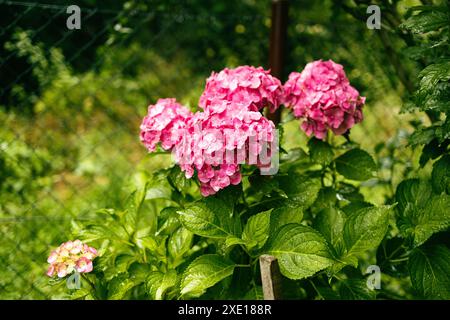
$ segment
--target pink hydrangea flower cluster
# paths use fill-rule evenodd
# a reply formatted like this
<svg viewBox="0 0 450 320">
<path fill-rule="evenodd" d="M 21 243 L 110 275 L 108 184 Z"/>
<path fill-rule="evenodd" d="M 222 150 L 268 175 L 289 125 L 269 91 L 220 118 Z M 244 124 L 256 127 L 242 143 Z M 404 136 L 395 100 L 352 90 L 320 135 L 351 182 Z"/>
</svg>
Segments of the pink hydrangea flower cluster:
<svg viewBox="0 0 450 320">
<path fill-rule="evenodd" d="M 243 66 L 235 69 L 225 69 L 218 73 L 214 73 L 207 80 L 205 90 L 201 96 L 199 104 L 203 111 L 193 114 L 186 108 L 177 103 L 175 99 L 160 99 L 156 104 L 149 107 L 148 114 L 144 119 L 141 125 L 141 140 L 150 152 L 154 151 L 159 142 L 165 150 L 172 150 L 176 161 L 185 173 L 187 178 L 193 177 L 196 172 L 201 185 L 201 193 L 205 196 L 211 195 L 231 184 L 235 185 L 241 182 L 240 164 L 254 164 L 261 168 L 270 167 L 271 149 L 271 143 L 274 139 L 275 124 L 263 117 L 259 110 L 266 106 L 274 110 L 278 107 L 283 98 L 281 82 L 262 68 Z"/>
<path fill-rule="evenodd" d="M 289 107 L 293 107 L 294 116 L 305 119 L 301 126 L 308 136 L 312 134 L 319 139 L 324 139 L 329 128 L 336 134 L 339 135 L 344 133 L 354 125 L 362 121 L 363 117 L 362 112 L 362 107 L 365 102 L 365 97 L 361 97 L 356 89 L 350 85 L 345 73 L 342 65 L 336 63 L 331 60 L 327 61 L 318 60 L 307 64 L 302 73 L 292 72 L 284 86 L 284 92 L 285 96 L 284 103 Z"/>
<path fill-rule="evenodd" d="M 275 111 L 282 102 L 283 94 L 283 87 L 279 79 L 270 75 L 269 71 L 264 70 L 262 67 L 245 66 L 241 66 L 234 69 L 230 69 L 226 68 L 218 73 L 213 72 L 207 80 L 205 89 L 200 98 L 199 104 L 201 108 L 206 109 L 214 105 L 213 101 L 222 100 L 236 102 L 242 104 L 247 104 L 247 108 L 253 111 L 257 111 L 267 106 L 269 107 L 271 112 Z"/>
<path fill-rule="evenodd" d="M 87 273 L 93 271 L 93 265 L 92 261 L 98 254 L 96 249 L 83 243 L 79 240 L 64 242 L 56 250 L 52 251 L 47 260 L 50 265 L 47 271 L 47 276 L 52 277 L 56 274 L 60 279 L 70 274 L 75 271 L 81 273 Z"/>
<path fill-rule="evenodd" d="M 231 184 L 235 185 L 241 183 L 240 165 L 245 163 L 261 167 L 270 166 L 271 154 L 271 143 L 274 138 L 275 125 L 257 111 L 250 111 L 245 103 L 222 100 L 213 100 L 206 108 L 204 112 L 198 112 L 190 120 L 186 128 L 186 133 L 182 141 L 174 149 L 175 158 L 188 179 L 192 177 L 195 171 L 200 182 L 202 195 L 206 196 L 211 195 Z"/>
<path fill-rule="evenodd" d="M 163 149 L 167 150 L 171 150 L 174 145 L 180 141 L 182 132 L 188 118 L 192 116 L 192 114 L 189 109 L 176 102 L 176 99 L 172 98 L 165 99 L 159 99 L 155 105 L 150 105 L 148 108 L 148 114 L 144 118 L 140 127 L 140 139 L 151 153 L 155 150 L 157 144 L 160 143 Z"/>
</svg>

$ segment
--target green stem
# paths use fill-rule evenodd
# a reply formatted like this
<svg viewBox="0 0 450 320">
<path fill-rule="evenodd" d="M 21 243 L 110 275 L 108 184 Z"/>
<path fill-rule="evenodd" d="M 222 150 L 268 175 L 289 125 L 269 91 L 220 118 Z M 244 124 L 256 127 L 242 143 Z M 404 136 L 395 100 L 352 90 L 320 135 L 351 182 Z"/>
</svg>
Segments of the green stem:
<svg viewBox="0 0 450 320">
<path fill-rule="evenodd" d="M 409 257 L 403 257 L 405 258 L 396 259 L 388 260 L 392 263 L 400 263 L 406 261 L 410 260 L 409 259 Z"/>
<path fill-rule="evenodd" d="M 321 294 L 317 288 L 316 287 L 312 280 L 309 280 L 309 281 L 311 285 L 318 295 L 318 296 L 324 300 L 326 300 Z"/>
<path fill-rule="evenodd" d="M 80 274 L 81 276 L 89 285 L 91 287 L 93 296 L 96 296 L 96 290 L 95 286 L 89 279 L 85 274 L 81 273 Z"/>
</svg>

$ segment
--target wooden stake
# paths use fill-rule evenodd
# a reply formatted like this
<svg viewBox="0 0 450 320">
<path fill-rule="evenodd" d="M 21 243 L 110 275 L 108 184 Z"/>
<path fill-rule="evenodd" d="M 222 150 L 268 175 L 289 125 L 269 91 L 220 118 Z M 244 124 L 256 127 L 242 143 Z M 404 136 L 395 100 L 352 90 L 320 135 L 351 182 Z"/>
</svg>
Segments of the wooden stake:
<svg viewBox="0 0 450 320">
<path fill-rule="evenodd" d="M 277 261 L 275 257 L 270 255 L 262 255 L 259 260 L 260 264 L 261 276 L 264 300 L 277 300 L 282 298 L 281 293 L 281 282 L 282 278 Z"/>
</svg>

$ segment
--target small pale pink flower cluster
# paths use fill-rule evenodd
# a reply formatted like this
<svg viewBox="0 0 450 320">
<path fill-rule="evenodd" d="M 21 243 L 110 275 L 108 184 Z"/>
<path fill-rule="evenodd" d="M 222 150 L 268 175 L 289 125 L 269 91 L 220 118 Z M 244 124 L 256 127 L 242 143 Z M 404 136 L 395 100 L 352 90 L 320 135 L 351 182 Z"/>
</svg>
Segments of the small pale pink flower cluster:
<svg viewBox="0 0 450 320">
<path fill-rule="evenodd" d="M 142 142 L 150 152 L 154 151 L 159 142 L 164 150 L 171 150 L 173 146 L 181 140 L 182 131 L 188 118 L 192 116 L 192 114 L 189 109 L 176 102 L 176 99 L 172 98 L 168 98 L 166 99 L 159 99 L 155 105 L 150 105 L 148 108 L 148 114 L 144 118 L 140 128 L 140 138 Z"/>
<path fill-rule="evenodd" d="M 361 122 L 363 118 L 362 111 L 362 107 L 365 102 L 365 97 L 361 97 L 356 89 L 350 85 L 345 73 L 342 65 L 336 63 L 331 60 L 327 61 L 318 60 L 307 64 L 302 73 L 292 72 L 284 86 L 285 97 L 284 102 L 288 107 L 293 107 L 294 116 L 305 119 L 301 126 L 308 136 L 312 134 L 319 139 L 325 139 L 328 128 L 338 135 L 343 134 L 357 123 Z"/>
<path fill-rule="evenodd" d="M 259 110 L 268 105 L 272 111 L 277 108 L 282 100 L 282 85 L 280 81 L 272 76 L 262 68 L 244 66 L 234 69 L 225 69 L 218 73 L 214 73 L 207 80 L 205 90 L 201 96 L 199 104 L 203 111 L 193 114 L 187 109 L 179 104 L 173 99 L 160 99 L 156 105 L 149 107 L 148 114 L 144 119 L 141 125 L 141 140 L 150 152 L 154 151 L 159 142 L 165 150 L 172 150 L 177 162 L 185 173 L 187 178 L 192 178 L 196 170 L 201 186 L 201 193 L 205 196 L 211 195 L 231 184 L 235 185 L 241 183 L 240 164 L 254 164 L 261 168 L 270 166 L 271 150 L 270 144 L 274 139 L 275 125 L 263 116 Z"/>
<path fill-rule="evenodd" d="M 207 80 L 206 87 L 200 98 L 199 106 L 204 109 L 213 107 L 215 101 L 222 100 L 246 104 L 251 111 L 257 111 L 267 106 L 269 107 L 272 113 L 280 106 L 283 95 L 283 87 L 279 79 L 270 75 L 269 71 L 265 70 L 261 67 L 256 68 L 252 66 L 241 66 L 234 69 L 230 69 L 226 68 L 218 73 L 213 72 Z"/>
<path fill-rule="evenodd" d="M 79 240 L 64 242 L 56 250 L 52 251 L 47 260 L 50 265 L 47 271 L 47 276 L 52 277 L 56 274 L 60 279 L 70 274 L 75 271 L 81 273 L 87 273 L 93 271 L 93 265 L 92 261 L 98 254 L 96 249 L 83 243 Z"/>
</svg>

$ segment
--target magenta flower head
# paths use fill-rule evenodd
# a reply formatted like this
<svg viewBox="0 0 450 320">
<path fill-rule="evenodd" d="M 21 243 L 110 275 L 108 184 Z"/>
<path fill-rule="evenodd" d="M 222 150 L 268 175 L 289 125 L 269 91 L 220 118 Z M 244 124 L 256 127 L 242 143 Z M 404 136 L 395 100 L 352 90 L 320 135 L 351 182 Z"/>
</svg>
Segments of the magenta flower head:
<svg viewBox="0 0 450 320">
<path fill-rule="evenodd" d="M 196 173 L 201 185 L 201 192 L 203 196 L 209 196 L 230 185 L 235 185 L 241 182 L 240 164 L 248 164 L 263 167 L 270 164 L 271 150 L 271 143 L 274 139 L 275 126 L 258 111 L 248 111 L 245 104 L 223 100 L 213 100 L 204 112 L 198 112 L 189 120 L 182 140 L 174 148 L 174 155 L 177 162 L 185 173 L 187 178 L 191 178 Z M 254 105 L 252 108 L 258 109 Z"/>
<path fill-rule="evenodd" d="M 199 105 L 203 110 L 194 114 L 184 107 L 177 103 L 175 99 L 161 99 L 154 105 L 149 106 L 148 113 L 141 125 L 141 140 L 150 152 L 154 151 L 159 142 L 164 150 L 171 150 L 177 163 L 188 178 L 192 178 L 196 174 L 200 184 L 202 196 L 209 196 L 230 185 L 235 185 L 241 182 L 240 164 L 246 164 L 255 165 L 263 170 L 271 167 L 272 154 L 274 149 L 279 147 L 274 145 L 275 125 L 261 114 L 260 110 L 267 106 L 273 111 L 277 109 L 283 98 L 283 86 L 279 80 L 260 67 L 242 66 L 234 69 L 225 69 L 218 73 L 213 73 L 207 81 L 205 90 L 201 96 Z"/>
<path fill-rule="evenodd" d="M 363 118 L 362 109 L 366 97 L 361 97 L 356 89 L 350 85 L 345 73 L 342 65 L 336 63 L 331 60 L 327 61 L 318 60 L 307 64 L 302 73 L 292 72 L 284 86 L 284 102 L 286 106 L 292 108 L 295 116 L 304 120 L 301 126 L 308 136 L 313 135 L 319 139 L 325 139 L 328 128 L 336 134 L 340 135 L 346 132 L 357 123 L 361 122 Z"/>
<path fill-rule="evenodd" d="M 189 109 L 176 102 L 176 99 L 172 98 L 167 98 L 165 99 L 159 99 L 155 105 L 150 105 L 148 108 L 148 114 L 144 118 L 140 127 L 140 139 L 149 151 L 150 152 L 154 151 L 158 143 L 161 143 L 162 148 L 166 150 L 171 150 L 176 143 L 181 139 L 181 133 L 188 118 L 192 116 L 192 114 Z"/>
<path fill-rule="evenodd" d="M 205 110 L 213 106 L 213 101 L 222 100 L 233 102 L 237 102 L 251 111 L 257 111 L 267 106 L 269 107 L 271 112 L 275 111 L 280 105 L 283 95 L 283 87 L 280 81 L 276 78 L 270 75 L 269 71 L 265 70 L 261 67 L 256 68 L 252 66 L 241 66 L 234 69 L 230 69 L 226 68 L 218 73 L 213 72 L 206 82 L 206 86 L 199 103 L 200 107 Z"/>
<path fill-rule="evenodd" d="M 97 250 L 83 243 L 79 239 L 74 241 L 69 241 L 62 244 L 49 255 L 47 261 L 50 265 L 47 271 L 47 276 L 52 277 L 56 274 L 60 279 L 76 271 L 80 273 L 87 273 L 93 271 L 93 265 L 92 260 L 98 256 Z"/>
</svg>

